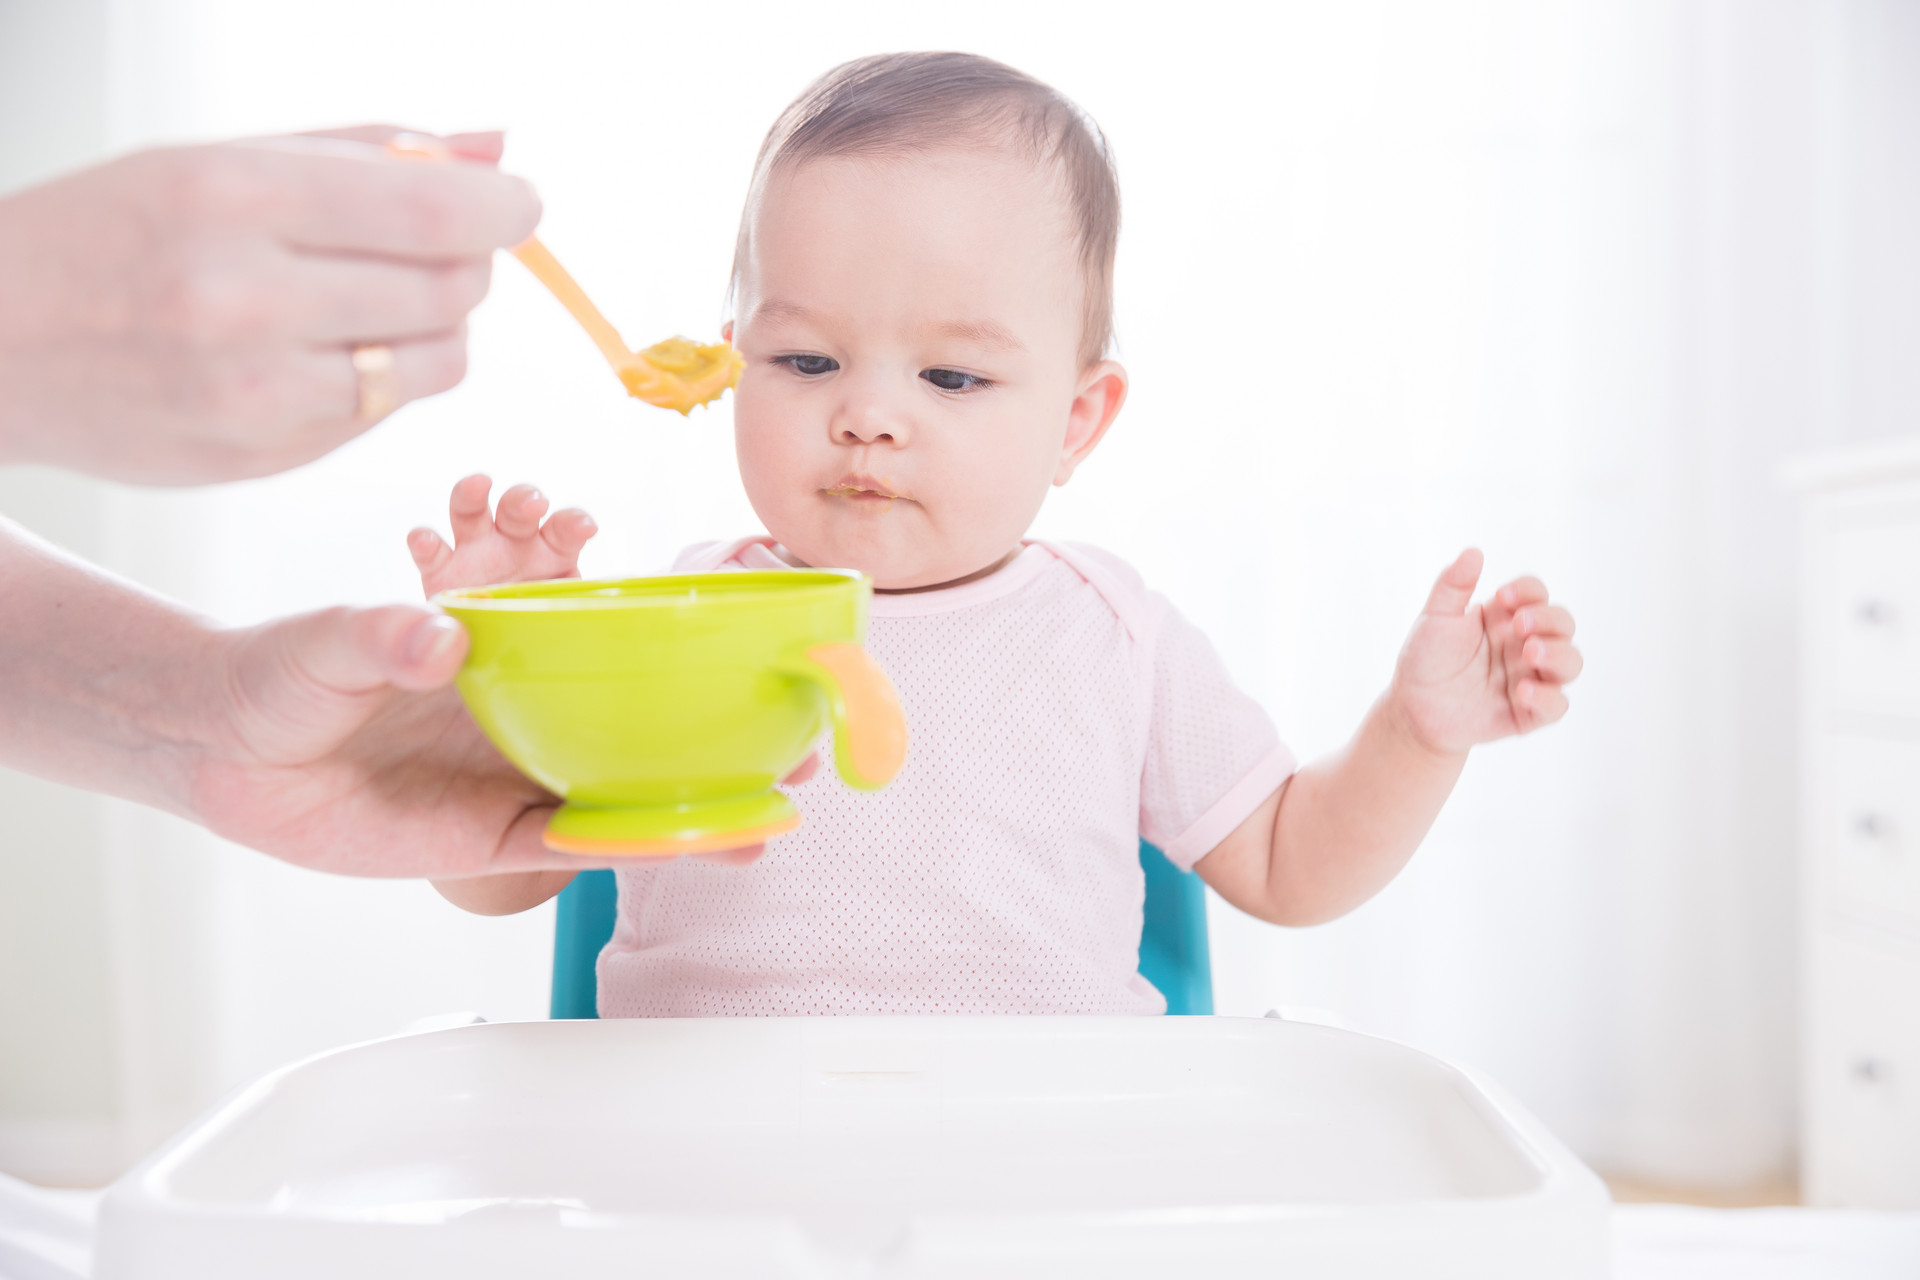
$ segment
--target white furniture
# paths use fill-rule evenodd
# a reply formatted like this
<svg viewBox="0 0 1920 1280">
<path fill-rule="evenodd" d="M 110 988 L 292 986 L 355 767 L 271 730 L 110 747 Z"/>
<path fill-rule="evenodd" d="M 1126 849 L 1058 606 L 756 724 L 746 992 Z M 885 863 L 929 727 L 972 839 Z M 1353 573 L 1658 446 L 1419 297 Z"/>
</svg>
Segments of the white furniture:
<svg viewBox="0 0 1920 1280">
<path fill-rule="evenodd" d="M 1891 1214 L 1857 1210 L 1775 1209 L 1724 1210 L 1631 1203 L 1613 1208 L 1614 1280 L 1893 1280 L 1920 1275 L 1920 1213 Z M 50 1280 L 92 1280 L 91 1246 L 99 1192 L 52 1192 L 0 1177 L 0 1276 Z"/>
<path fill-rule="evenodd" d="M 1797 461 L 1783 470 L 1783 479 L 1803 492 L 1802 538 L 1803 984 L 1803 1194 L 1811 1205 L 1920 1209 L 1920 437 Z"/>
<path fill-rule="evenodd" d="M 1599 1280 L 1609 1275 L 1610 1202 L 1600 1182 L 1529 1116 L 1483 1081 L 1408 1048 L 1342 1030 L 1263 1018 L 899 1018 L 573 1021 L 472 1026 L 348 1048 L 284 1069 L 241 1094 L 108 1190 L 98 1229 L 95 1280 L 304 1280 L 396 1277 L 887 1277 L 1258 1277 Z"/>
</svg>

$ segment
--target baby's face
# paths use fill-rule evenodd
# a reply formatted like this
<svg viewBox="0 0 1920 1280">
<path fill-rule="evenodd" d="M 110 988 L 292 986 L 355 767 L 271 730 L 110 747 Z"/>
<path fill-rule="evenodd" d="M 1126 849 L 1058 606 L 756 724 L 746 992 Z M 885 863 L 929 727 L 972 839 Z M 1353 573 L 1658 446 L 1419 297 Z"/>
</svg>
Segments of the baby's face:
<svg viewBox="0 0 1920 1280">
<path fill-rule="evenodd" d="M 1124 373 L 1111 362 L 1081 367 L 1082 284 L 1064 196 L 1040 167 L 992 151 L 956 150 L 896 160 L 832 159 L 807 162 L 774 178 L 754 215 L 748 257 L 742 266 L 732 340 L 747 362 L 735 401 L 737 452 L 747 495 L 769 532 L 803 564 L 863 569 L 884 589 L 948 582 L 991 566 L 1014 550 L 1053 484 L 1063 483 L 1110 423 L 1125 393 Z"/>
</svg>

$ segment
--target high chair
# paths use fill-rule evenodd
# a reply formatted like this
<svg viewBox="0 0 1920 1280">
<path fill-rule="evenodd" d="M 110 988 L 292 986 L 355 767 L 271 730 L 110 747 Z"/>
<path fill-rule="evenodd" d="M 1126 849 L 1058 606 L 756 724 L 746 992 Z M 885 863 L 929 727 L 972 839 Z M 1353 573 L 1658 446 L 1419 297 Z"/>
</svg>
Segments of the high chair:
<svg viewBox="0 0 1920 1280">
<path fill-rule="evenodd" d="M 1169 1015 L 1210 1015 L 1213 1007 L 1204 888 L 1196 874 L 1179 871 L 1154 845 L 1141 841 L 1140 858 L 1145 880 L 1144 920 L 1139 952 L 1139 973 L 1166 997 Z M 589 1019 L 597 1017 L 596 960 L 614 930 L 617 896 L 614 872 L 607 870 L 581 872 L 558 897 L 550 1013 L 553 1019 Z"/>
</svg>

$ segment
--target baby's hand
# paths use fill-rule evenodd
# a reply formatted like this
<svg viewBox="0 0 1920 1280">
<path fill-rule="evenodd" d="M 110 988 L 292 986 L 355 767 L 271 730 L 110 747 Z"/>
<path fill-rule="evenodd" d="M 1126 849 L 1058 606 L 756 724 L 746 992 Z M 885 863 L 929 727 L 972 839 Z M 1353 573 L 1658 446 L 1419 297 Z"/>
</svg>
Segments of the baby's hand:
<svg viewBox="0 0 1920 1280">
<path fill-rule="evenodd" d="M 1564 715 L 1569 705 L 1562 687 L 1578 675 L 1584 661 L 1572 642 L 1575 621 L 1566 609 L 1549 603 L 1545 585 L 1530 576 L 1510 582 L 1482 605 L 1469 604 L 1483 564 L 1480 552 L 1469 549 L 1440 576 L 1401 653 L 1390 694 L 1406 724 L 1423 744 L 1438 751 L 1454 752 L 1553 723 Z"/>
<path fill-rule="evenodd" d="M 474 474 L 455 484 L 449 506 L 455 545 L 449 546 L 435 531 L 421 527 L 410 534 L 407 542 L 428 597 L 446 589 L 579 576 L 578 556 L 598 528 L 583 510 L 566 509 L 541 522 L 550 504 L 532 485 L 517 485 L 502 493 L 495 512 L 489 513 L 490 477 Z"/>
</svg>

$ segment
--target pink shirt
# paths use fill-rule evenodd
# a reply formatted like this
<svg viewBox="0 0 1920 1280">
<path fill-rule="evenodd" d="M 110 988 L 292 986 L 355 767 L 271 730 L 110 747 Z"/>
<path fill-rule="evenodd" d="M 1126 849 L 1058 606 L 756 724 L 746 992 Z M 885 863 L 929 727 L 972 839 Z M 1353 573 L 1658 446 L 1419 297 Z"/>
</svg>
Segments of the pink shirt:
<svg viewBox="0 0 1920 1280">
<path fill-rule="evenodd" d="M 684 859 L 619 871 L 619 923 L 597 967 L 602 1016 L 773 1015 L 917 1013 L 1163 1013 L 1165 1000 L 1137 971 L 1144 892 L 1137 845 L 1143 835 L 1184 869 L 1215 847 L 1291 773 L 1295 764 L 1262 708 L 1233 685 L 1207 639 L 1117 558 L 1090 547 L 1029 543 L 1011 564 L 984 579 L 942 591 L 873 597 L 867 647 L 898 688 L 909 729 L 908 758 L 897 778 L 880 792 L 853 792 L 828 768 L 790 791 L 804 822 L 747 868 Z M 785 568 L 764 538 L 692 548 L 675 564 L 678 571 Z"/>
</svg>

